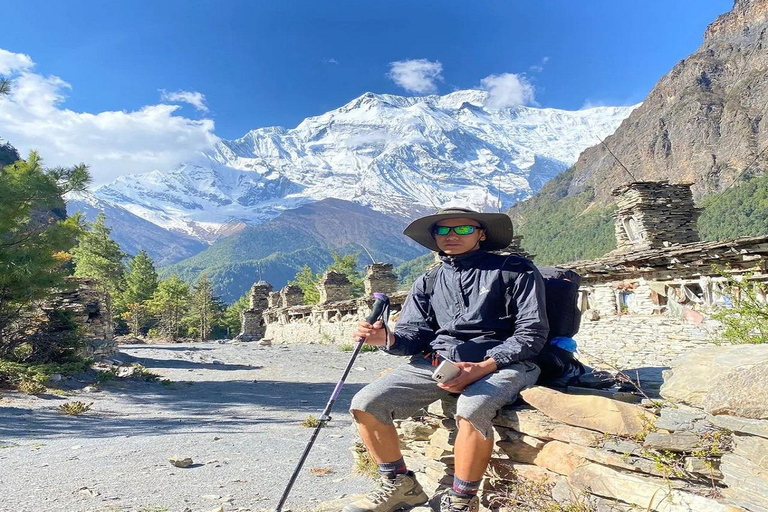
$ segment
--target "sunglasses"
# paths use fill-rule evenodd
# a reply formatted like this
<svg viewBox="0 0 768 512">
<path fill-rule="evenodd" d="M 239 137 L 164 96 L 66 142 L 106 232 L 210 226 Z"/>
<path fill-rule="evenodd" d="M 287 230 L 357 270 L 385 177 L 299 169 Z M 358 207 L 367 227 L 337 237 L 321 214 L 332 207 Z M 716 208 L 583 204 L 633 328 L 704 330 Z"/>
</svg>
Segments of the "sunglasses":
<svg viewBox="0 0 768 512">
<path fill-rule="evenodd" d="M 457 235 L 469 235 L 473 233 L 478 229 L 484 229 L 480 226 L 468 225 L 461 225 L 457 226 L 434 226 L 432 229 L 432 233 L 435 235 L 446 236 L 452 231 Z"/>
</svg>

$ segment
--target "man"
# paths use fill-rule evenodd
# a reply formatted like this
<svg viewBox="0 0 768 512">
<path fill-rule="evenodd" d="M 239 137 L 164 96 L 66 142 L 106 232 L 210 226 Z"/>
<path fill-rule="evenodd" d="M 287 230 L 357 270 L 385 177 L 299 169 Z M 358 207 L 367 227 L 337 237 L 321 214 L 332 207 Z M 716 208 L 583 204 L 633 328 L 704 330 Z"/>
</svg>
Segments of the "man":
<svg viewBox="0 0 768 512">
<path fill-rule="evenodd" d="M 393 419 L 412 416 L 432 402 L 452 394 L 459 394 L 456 415 L 458 432 L 454 447 L 455 475 L 452 488 L 442 491 L 439 512 L 475 512 L 479 510 L 478 489 L 493 449 L 493 432 L 491 421 L 501 407 L 514 400 L 520 390 L 535 383 L 540 371 L 532 360 L 545 344 L 548 332 L 542 277 L 530 261 L 516 256 L 507 257 L 486 252 L 506 248 L 513 238 L 511 219 L 506 214 L 480 213 L 461 208 L 449 208 L 416 220 L 403 233 L 429 249 L 439 252 L 442 264 L 416 280 L 403 308 L 394 332 L 386 331 L 380 321 L 372 325 L 362 321 L 352 337 L 383 348 L 392 354 L 413 356 L 410 362 L 366 386 L 354 396 L 350 408 L 366 447 L 379 465 L 381 480 L 379 488 L 363 498 L 348 505 L 342 512 L 388 512 L 425 503 L 429 499 L 403 461 Z M 439 385 L 431 378 L 435 365 L 442 359 L 453 361 L 461 370 L 460 376 Z"/>
</svg>

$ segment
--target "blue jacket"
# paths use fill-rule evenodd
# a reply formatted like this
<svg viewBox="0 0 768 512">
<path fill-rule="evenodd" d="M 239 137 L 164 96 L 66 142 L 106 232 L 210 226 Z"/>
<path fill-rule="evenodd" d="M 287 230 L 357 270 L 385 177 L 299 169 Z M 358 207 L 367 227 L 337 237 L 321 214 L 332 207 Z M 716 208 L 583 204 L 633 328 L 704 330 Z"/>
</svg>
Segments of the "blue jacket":
<svg viewBox="0 0 768 512">
<path fill-rule="evenodd" d="M 436 272 L 432 297 L 427 295 L 426 273 L 416 280 L 404 304 L 394 332 L 395 341 L 388 352 L 398 355 L 410 355 L 433 351 L 452 361 L 477 362 L 493 357 L 499 367 L 535 357 L 546 343 L 549 328 L 545 308 L 544 284 L 541 275 L 529 260 L 516 256 L 502 256 L 478 250 L 458 257 L 443 256 L 441 266 L 431 272 Z"/>
</svg>

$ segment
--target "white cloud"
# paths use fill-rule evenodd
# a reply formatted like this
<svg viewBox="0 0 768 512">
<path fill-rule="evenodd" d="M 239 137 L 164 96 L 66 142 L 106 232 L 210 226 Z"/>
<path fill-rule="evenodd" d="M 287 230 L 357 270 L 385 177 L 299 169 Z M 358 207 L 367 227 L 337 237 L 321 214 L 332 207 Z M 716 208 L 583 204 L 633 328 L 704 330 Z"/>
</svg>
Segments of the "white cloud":
<svg viewBox="0 0 768 512">
<path fill-rule="evenodd" d="M 334 58 L 326 58 L 321 61 L 325 64 L 333 65 L 337 65 L 340 63 Z"/>
<path fill-rule="evenodd" d="M 42 75 L 29 71 L 35 64 L 28 56 L 0 50 L 0 73 L 8 75 L 11 80 L 11 94 L 5 98 L 0 98 L 0 136 L 12 144 L 24 155 L 33 149 L 38 150 L 48 166 L 70 166 L 83 162 L 89 164 L 95 185 L 104 184 L 121 175 L 169 169 L 185 161 L 193 160 L 218 140 L 214 133 L 214 122 L 209 119 L 194 120 L 176 114 L 181 106 L 161 104 L 145 106 L 135 111 L 78 112 L 62 107 L 66 90 L 72 87 L 59 77 Z"/>
<path fill-rule="evenodd" d="M 188 103 L 193 106 L 198 110 L 205 113 L 209 112 L 205 97 L 202 93 L 198 92 L 184 91 L 178 91 L 169 93 L 161 88 L 161 100 L 163 101 Z"/>
<path fill-rule="evenodd" d="M 8 75 L 17 71 L 23 71 L 33 67 L 34 63 L 28 55 L 24 54 L 14 53 L 0 48 L 0 75 Z"/>
<path fill-rule="evenodd" d="M 549 59 L 548 55 L 542 58 L 540 62 L 529 67 L 530 71 L 538 73 L 542 72 L 544 69 L 544 67 L 549 60 Z"/>
<path fill-rule="evenodd" d="M 390 63 L 390 70 L 387 76 L 395 82 L 395 83 L 409 92 L 422 94 L 427 93 L 437 93 L 437 88 L 436 81 L 443 81 L 442 72 L 442 65 L 439 61 L 433 62 L 423 59 L 414 59 L 416 60 L 396 61 Z"/>
<path fill-rule="evenodd" d="M 485 102 L 484 106 L 488 108 L 497 109 L 517 106 L 527 104 L 535 104 L 535 91 L 534 87 L 523 74 L 505 73 L 498 75 L 491 75 L 481 80 L 481 88 L 488 92 L 488 97 Z"/>
</svg>

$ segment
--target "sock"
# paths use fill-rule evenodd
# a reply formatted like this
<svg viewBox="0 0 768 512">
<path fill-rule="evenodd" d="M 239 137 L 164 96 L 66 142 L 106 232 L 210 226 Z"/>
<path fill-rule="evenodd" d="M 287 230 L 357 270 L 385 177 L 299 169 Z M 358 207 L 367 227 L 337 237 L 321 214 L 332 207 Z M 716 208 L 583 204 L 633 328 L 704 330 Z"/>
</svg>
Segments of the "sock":
<svg viewBox="0 0 768 512">
<path fill-rule="evenodd" d="M 407 470 L 403 457 L 395 461 L 387 463 L 378 463 L 379 470 L 379 474 L 388 478 L 393 479 L 399 474 L 405 474 Z"/>
<path fill-rule="evenodd" d="M 453 494 L 463 497 L 470 497 L 475 496 L 478 492 L 481 482 L 482 481 L 465 481 L 461 479 L 454 475 L 453 485 L 451 490 Z"/>
</svg>

